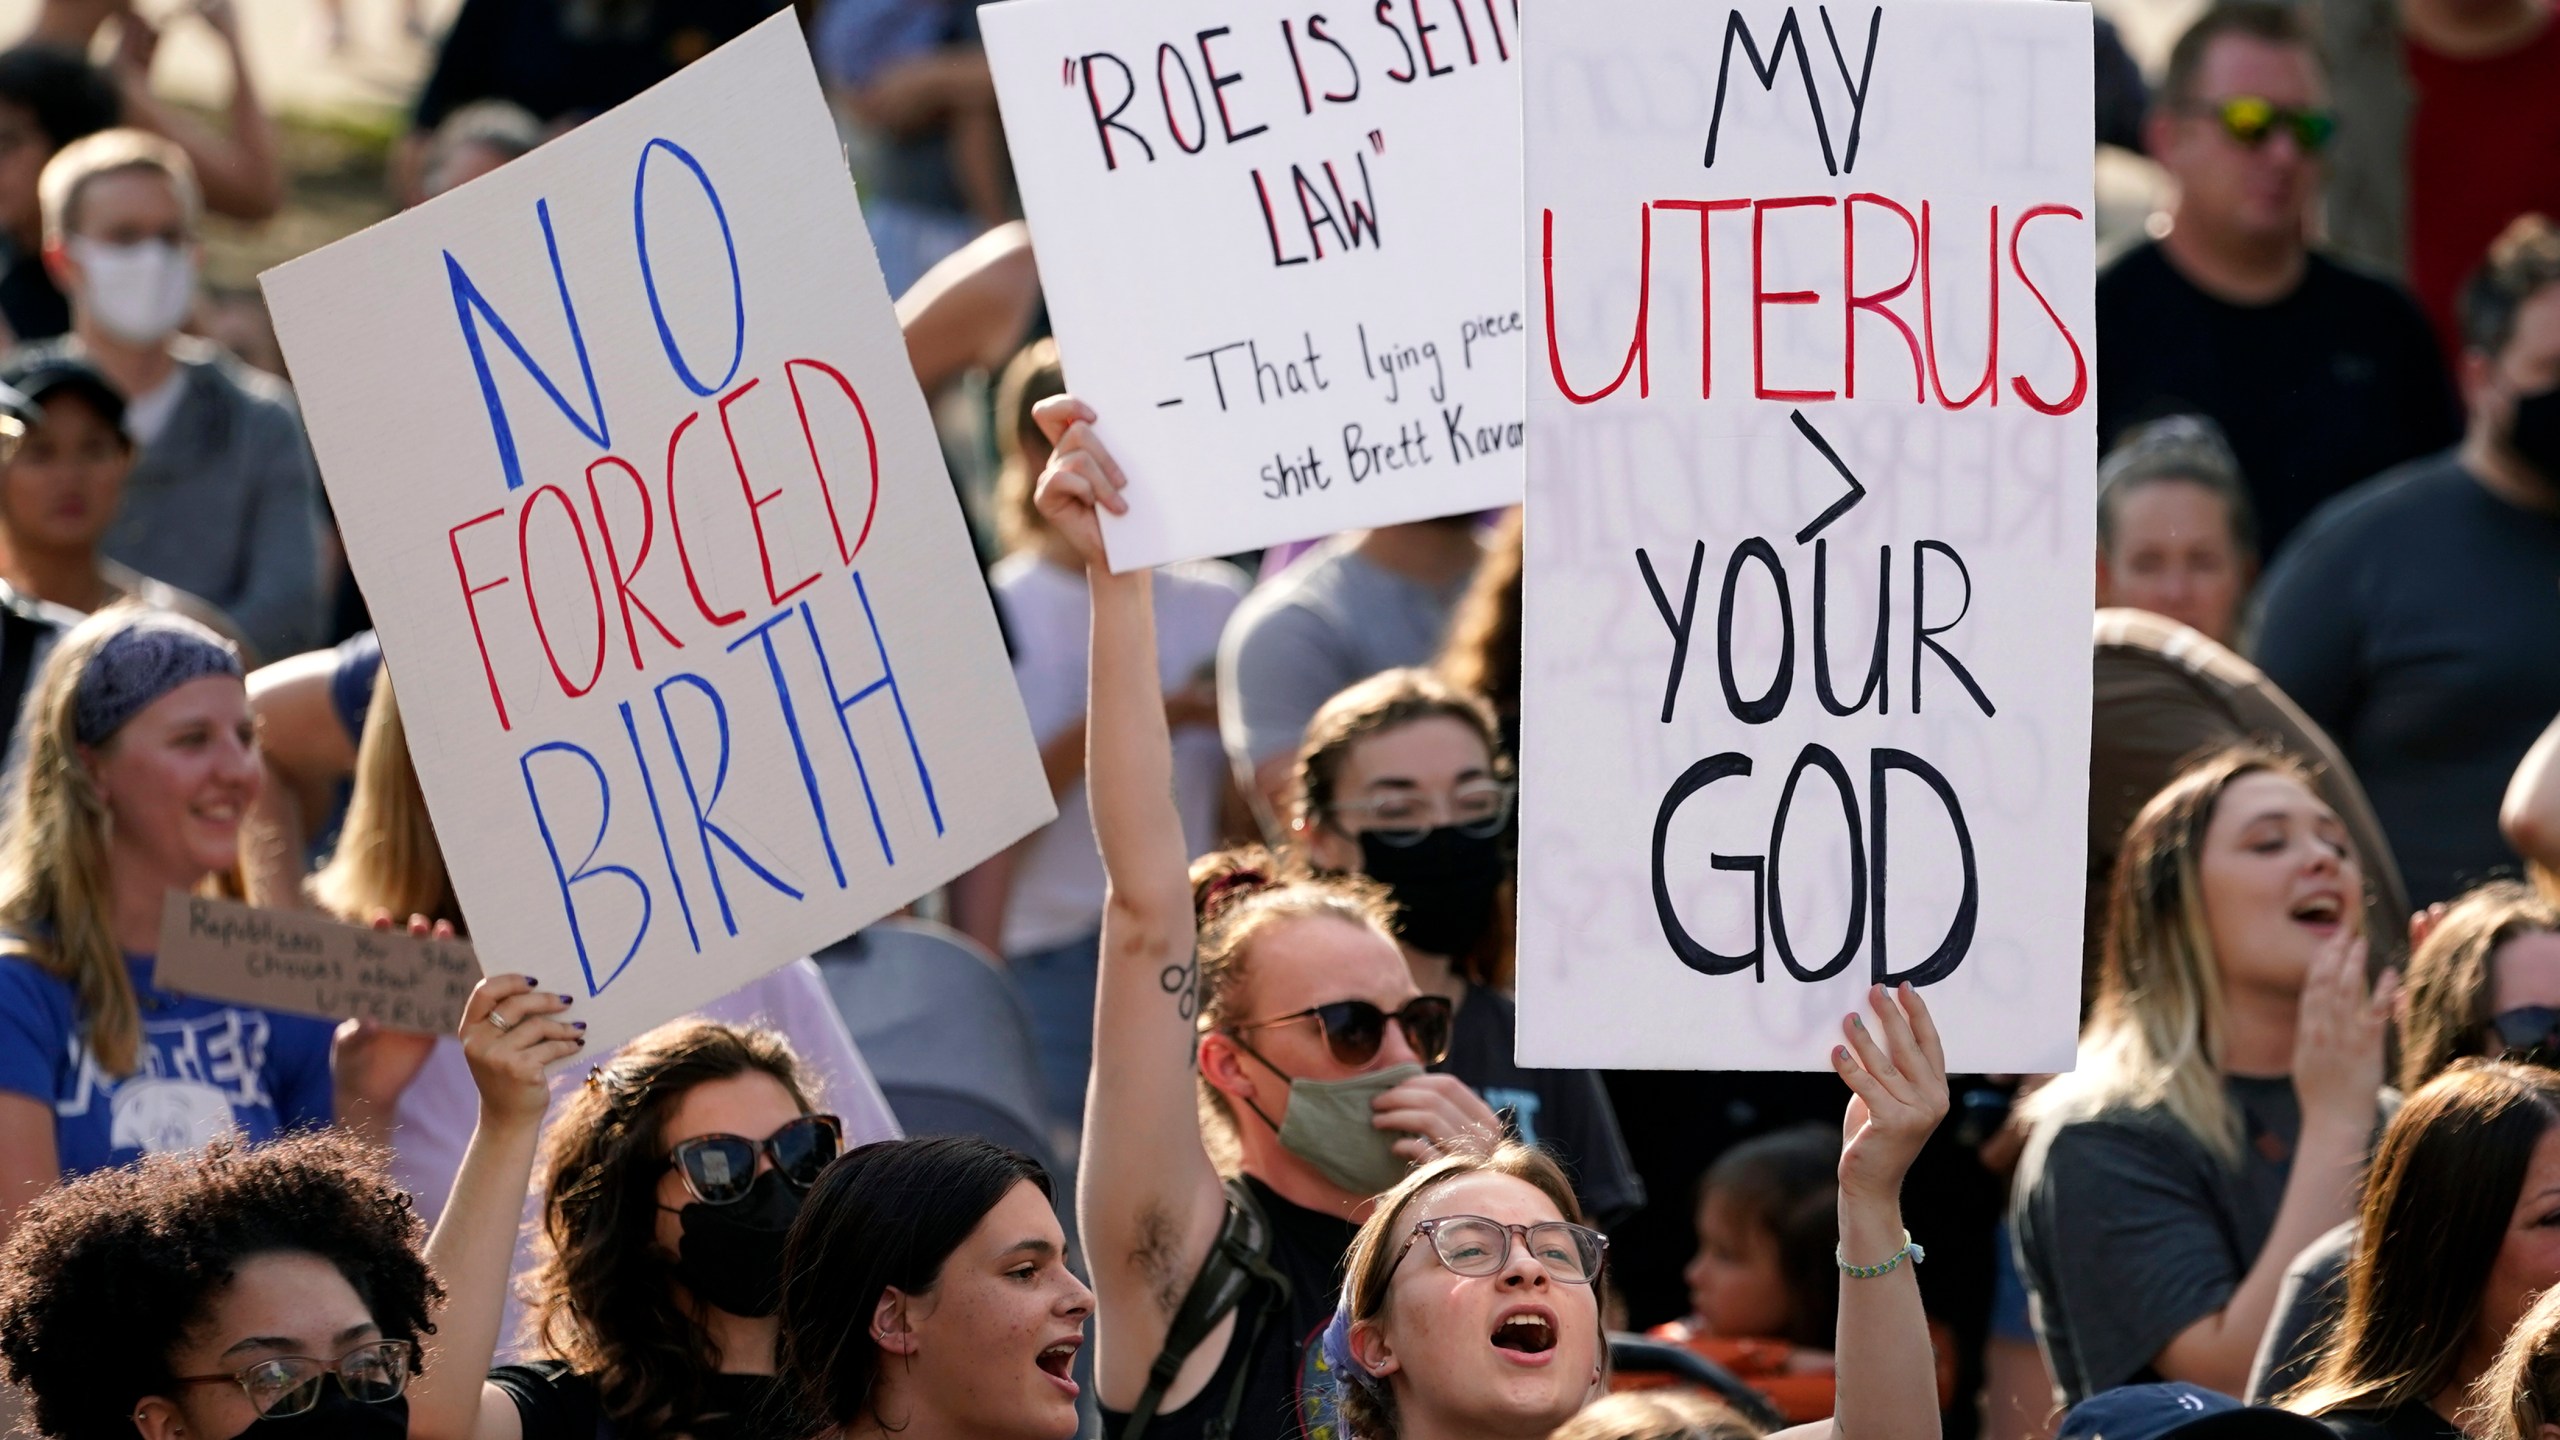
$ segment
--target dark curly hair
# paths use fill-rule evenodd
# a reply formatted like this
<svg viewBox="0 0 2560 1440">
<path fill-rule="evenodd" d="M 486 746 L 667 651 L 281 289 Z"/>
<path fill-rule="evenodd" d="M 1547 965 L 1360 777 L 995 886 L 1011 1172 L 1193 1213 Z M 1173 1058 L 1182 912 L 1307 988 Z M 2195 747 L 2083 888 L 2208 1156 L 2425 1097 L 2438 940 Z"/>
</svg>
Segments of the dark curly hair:
<svg viewBox="0 0 2560 1440">
<path fill-rule="evenodd" d="M 606 1414 L 620 1434 L 639 1440 L 694 1431 L 706 1412 L 705 1382 L 722 1362 L 703 1324 L 678 1303 L 675 1262 L 656 1241 L 658 1183 L 666 1168 L 665 1122 L 687 1093 L 700 1084 L 759 1071 L 773 1077 L 808 1114 L 816 1097 L 787 1041 L 772 1030 L 702 1020 L 672 1022 L 631 1042 L 566 1102 L 546 1138 L 539 1185 L 544 1197 L 531 1292 L 537 1299 L 531 1324 L 536 1345 L 595 1381 Z"/>
<path fill-rule="evenodd" d="M 237 1139 L 217 1141 L 201 1152 L 160 1155 L 67 1182 L 32 1201 L 0 1255 L 0 1352 L 9 1380 L 30 1394 L 35 1428 L 56 1440 L 130 1440 L 137 1403 L 173 1389 L 169 1357 L 242 1261 L 261 1254 L 300 1251 L 333 1263 L 366 1304 L 385 1337 L 414 1340 L 434 1331 L 428 1315 L 444 1296 L 421 1255 L 423 1227 L 407 1196 L 390 1181 L 383 1152 L 333 1131 L 292 1135 L 251 1149 Z"/>
</svg>

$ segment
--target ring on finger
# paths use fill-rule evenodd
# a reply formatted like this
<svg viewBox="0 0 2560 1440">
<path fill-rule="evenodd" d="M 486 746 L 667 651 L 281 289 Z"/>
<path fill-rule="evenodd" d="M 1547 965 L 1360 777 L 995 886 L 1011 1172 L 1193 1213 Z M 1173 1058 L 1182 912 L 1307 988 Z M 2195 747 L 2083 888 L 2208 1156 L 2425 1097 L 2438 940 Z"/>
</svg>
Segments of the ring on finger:
<svg viewBox="0 0 2560 1440">
<path fill-rule="evenodd" d="M 507 1033 L 513 1026 L 501 1015 L 493 1010 L 487 1017 L 488 1022 L 501 1033 Z"/>
</svg>

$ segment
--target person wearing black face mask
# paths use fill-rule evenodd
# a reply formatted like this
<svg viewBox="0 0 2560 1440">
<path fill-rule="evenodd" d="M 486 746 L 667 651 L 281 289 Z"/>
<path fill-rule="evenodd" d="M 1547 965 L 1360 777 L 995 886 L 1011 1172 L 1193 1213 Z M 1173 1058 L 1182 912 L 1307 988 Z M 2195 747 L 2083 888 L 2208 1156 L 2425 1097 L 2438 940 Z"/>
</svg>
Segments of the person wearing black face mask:
<svg viewBox="0 0 2560 1440">
<path fill-rule="evenodd" d="M 1489 707 L 1422 669 L 1385 671 L 1336 695 L 1316 712 L 1299 753 L 1293 837 L 1305 862 L 1320 870 L 1359 873 L 1387 887 L 1395 908 L 1397 938 L 1418 986 L 1457 1005 L 1449 1055 L 1439 1066 L 1484 1096 L 1524 1140 L 1550 1145 L 1566 1163 L 1587 1212 L 1604 1227 L 1642 1206 L 1643 1192 L 1604 1090 L 1595 1072 L 1523 1069 L 1513 1062 L 1515 1015 L 1512 998 L 1500 987 L 1508 963 L 1514 788 Z"/>
<path fill-rule="evenodd" d="M 34 1429 L 61 1440 L 253 1440 L 294 1436 L 394 1440 L 409 1433 L 406 1391 L 438 1288 L 419 1252 L 420 1224 L 373 1151 L 336 1132 L 319 1131 L 252 1148 L 228 1138 L 201 1152 L 163 1154 L 74 1180 L 28 1203 L 0 1260 L 0 1360 L 31 1404 Z"/>
<path fill-rule="evenodd" d="M 580 1044 L 567 997 L 543 992 L 527 977 L 497 976 L 481 983 L 458 1031 L 482 1101 L 479 1122 L 427 1252 L 452 1294 L 430 1349 L 431 1368 L 410 1390 L 410 1435 L 425 1440 L 739 1439 L 780 1432 L 774 1373 L 783 1242 L 811 1184 L 842 1147 L 841 1123 L 815 1109 L 795 1056 L 774 1032 L 701 1020 L 677 1021 L 630 1042 L 571 1096 L 546 1136 L 540 1126 L 551 1095 L 542 1071 Z M 532 1291 L 539 1350 L 554 1358 L 490 1371 L 522 1198 L 530 1181 L 543 1197 Z"/>
<path fill-rule="evenodd" d="M 2256 658 L 2265 672 L 2342 745 L 2387 833 L 2414 905 L 2428 906 L 2519 865 L 2498 827 L 2501 798 L 2514 771 L 2560 706 L 2560 493 L 2560 224 L 2527 215 L 2502 235 L 2463 292 L 2465 436 L 2456 450 L 2391 471 L 2330 502 L 2279 555 L 2268 582 Z"/>
</svg>

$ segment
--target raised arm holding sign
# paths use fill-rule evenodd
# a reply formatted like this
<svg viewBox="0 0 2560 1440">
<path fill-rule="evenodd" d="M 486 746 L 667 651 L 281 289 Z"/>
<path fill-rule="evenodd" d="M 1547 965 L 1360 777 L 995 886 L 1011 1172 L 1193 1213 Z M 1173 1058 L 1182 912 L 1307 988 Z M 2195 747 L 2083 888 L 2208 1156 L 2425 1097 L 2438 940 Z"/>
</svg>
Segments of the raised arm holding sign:
<svg viewBox="0 0 2560 1440">
<path fill-rule="evenodd" d="M 265 277 L 336 510 L 404 692 L 413 751 L 477 944 L 492 970 L 568 981 L 599 1053 L 936 887 L 1053 814 L 981 581 L 799 32 L 786 14 L 523 161 Z"/>
</svg>

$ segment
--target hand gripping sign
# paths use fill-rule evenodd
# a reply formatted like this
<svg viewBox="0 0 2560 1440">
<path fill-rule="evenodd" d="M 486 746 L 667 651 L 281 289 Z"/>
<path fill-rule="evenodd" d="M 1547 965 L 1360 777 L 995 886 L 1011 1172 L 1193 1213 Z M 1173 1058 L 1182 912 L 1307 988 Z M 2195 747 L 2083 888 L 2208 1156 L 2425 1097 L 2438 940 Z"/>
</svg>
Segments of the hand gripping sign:
<svg viewBox="0 0 2560 1440">
<path fill-rule="evenodd" d="M 594 1054 L 845 934 L 954 877 L 1054 814 L 993 616 L 802 38 L 786 12 L 634 100 L 484 179 L 266 275 L 267 291 L 345 542 L 395 670 L 417 766 L 482 965 L 574 994 Z"/>
<path fill-rule="evenodd" d="M 2087 9 L 2019 0 L 1898 0 L 1893 5 L 1667 0 L 1542 0 L 1524 18 L 1531 376 L 1520 880 L 1520 1057 L 1526 1064 L 1820 1070 L 1843 1015 L 1871 982 L 1923 985 L 1956 1070 L 2044 1072 L 2070 1068 L 2077 1028 L 2083 907 L 2094 461 L 2091 26 Z"/>
</svg>

